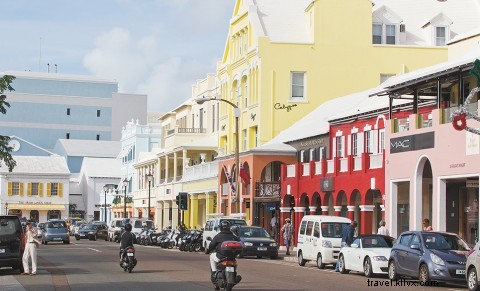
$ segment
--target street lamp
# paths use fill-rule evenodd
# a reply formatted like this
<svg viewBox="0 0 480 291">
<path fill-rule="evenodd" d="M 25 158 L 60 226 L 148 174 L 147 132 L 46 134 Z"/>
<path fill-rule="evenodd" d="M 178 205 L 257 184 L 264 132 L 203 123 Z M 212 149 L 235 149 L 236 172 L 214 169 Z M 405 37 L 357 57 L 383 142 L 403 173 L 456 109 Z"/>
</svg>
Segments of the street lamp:
<svg viewBox="0 0 480 291">
<path fill-rule="evenodd" d="M 5 202 L 5 215 L 8 215 L 8 202 Z"/>
<path fill-rule="evenodd" d="M 146 176 L 147 176 L 148 182 L 148 219 L 151 220 L 151 214 L 150 197 L 151 183 L 153 176 L 150 171 Z"/>
<path fill-rule="evenodd" d="M 239 160 L 239 124 L 240 110 L 237 105 L 225 99 L 210 98 L 206 98 L 205 97 L 201 98 L 197 98 L 196 97 L 195 102 L 200 105 L 207 101 L 220 101 L 225 102 L 234 107 L 235 127 L 235 163 L 236 167 L 235 176 L 235 184 L 236 198 L 238 194 L 239 196 L 239 173 L 240 169 Z M 237 211 L 239 211 L 238 208 Z"/>
<path fill-rule="evenodd" d="M 126 178 L 123 180 L 124 190 L 124 218 L 128 218 L 126 216 L 126 202 L 127 194 L 126 196 L 127 191 L 127 187 L 129 182 L 127 178 Z"/>
<path fill-rule="evenodd" d="M 107 204 L 106 202 L 107 192 L 109 188 L 108 184 L 103 186 L 104 194 L 104 220 L 106 224 L 107 222 Z"/>
</svg>

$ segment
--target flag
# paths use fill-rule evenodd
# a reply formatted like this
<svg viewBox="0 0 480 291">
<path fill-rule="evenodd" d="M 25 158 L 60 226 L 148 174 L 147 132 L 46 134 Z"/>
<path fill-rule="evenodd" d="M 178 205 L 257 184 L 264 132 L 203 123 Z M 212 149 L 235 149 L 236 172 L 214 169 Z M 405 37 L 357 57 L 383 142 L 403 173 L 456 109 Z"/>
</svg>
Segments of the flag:
<svg viewBox="0 0 480 291">
<path fill-rule="evenodd" d="M 230 186 L 232 196 L 233 195 L 235 195 L 235 186 L 233 182 L 233 177 L 229 174 L 227 169 L 225 165 L 223 165 L 223 170 L 225 174 L 227 180 Z"/>
<path fill-rule="evenodd" d="M 247 186 L 250 184 L 250 177 L 246 170 L 242 167 L 240 167 L 240 172 L 239 174 L 242 180 L 246 187 Z"/>
</svg>

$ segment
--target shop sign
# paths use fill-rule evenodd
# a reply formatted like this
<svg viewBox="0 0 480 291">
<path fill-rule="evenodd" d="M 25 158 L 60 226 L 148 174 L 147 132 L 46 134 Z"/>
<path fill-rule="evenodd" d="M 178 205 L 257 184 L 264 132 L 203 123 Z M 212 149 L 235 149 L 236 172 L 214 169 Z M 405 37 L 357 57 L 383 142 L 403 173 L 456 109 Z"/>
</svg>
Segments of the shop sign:
<svg viewBox="0 0 480 291">
<path fill-rule="evenodd" d="M 303 147 L 319 146 L 323 146 L 324 144 L 324 139 L 315 139 L 307 141 L 303 142 L 300 142 L 300 146 Z"/>
<path fill-rule="evenodd" d="M 266 203 L 266 211 L 275 211 L 276 209 L 276 203 Z"/>
<path fill-rule="evenodd" d="M 431 148 L 434 148 L 434 132 L 430 132 L 426 133 L 394 138 L 390 139 L 390 153 L 395 153 L 413 151 Z"/>
<path fill-rule="evenodd" d="M 333 177 L 325 177 L 320 179 L 320 187 L 321 191 L 328 192 L 330 192 L 334 190 L 334 188 Z"/>
<path fill-rule="evenodd" d="M 466 155 L 475 155 L 479 154 L 480 150 L 480 145 L 479 147 L 480 142 L 480 138 L 479 135 L 473 133 L 467 132 L 466 133 Z"/>
<path fill-rule="evenodd" d="M 25 201 L 22 201 L 18 202 L 18 204 L 22 204 L 35 205 L 49 205 L 53 203 L 51 202 L 40 202 L 36 201 L 38 202 Z"/>
<path fill-rule="evenodd" d="M 479 180 L 475 179 L 467 179 L 466 182 L 466 188 L 479 188 Z"/>
</svg>

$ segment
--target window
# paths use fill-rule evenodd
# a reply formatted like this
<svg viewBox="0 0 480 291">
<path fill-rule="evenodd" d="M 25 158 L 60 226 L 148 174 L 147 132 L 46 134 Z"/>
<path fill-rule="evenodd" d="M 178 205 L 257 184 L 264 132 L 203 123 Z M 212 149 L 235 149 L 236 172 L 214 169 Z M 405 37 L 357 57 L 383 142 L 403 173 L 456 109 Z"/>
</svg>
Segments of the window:
<svg viewBox="0 0 480 291">
<path fill-rule="evenodd" d="M 300 234 L 305 234 L 306 227 L 307 221 L 303 221 L 301 224 L 300 230 Z"/>
<path fill-rule="evenodd" d="M 382 44 L 382 25 L 378 24 L 373 24 L 372 29 L 372 43 L 375 44 Z"/>
<path fill-rule="evenodd" d="M 371 142 L 372 140 L 372 131 L 366 131 L 365 134 L 365 152 L 368 153 L 372 153 L 373 151 Z"/>
<path fill-rule="evenodd" d="M 446 42 L 446 27 L 436 27 L 435 30 L 435 45 L 438 46 L 445 46 Z"/>
<path fill-rule="evenodd" d="M 341 136 L 337 137 L 336 138 L 336 143 L 337 157 L 344 157 L 344 152 L 343 141 L 343 137 Z"/>
<path fill-rule="evenodd" d="M 396 26 L 394 25 L 386 25 L 386 44 L 389 44 L 394 45 L 396 42 Z"/>
<path fill-rule="evenodd" d="M 100 140 L 100 135 L 98 133 L 96 136 L 96 140 Z"/>
<path fill-rule="evenodd" d="M 306 235 L 310 235 L 311 236 L 313 232 L 313 226 L 314 222 L 312 221 L 308 221 L 306 233 Z"/>
<path fill-rule="evenodd" d="M 50 196 L 58 196 L 59 191 L 58 190 L 58 183 L 51 183 L 50 186 L 51 187 L 50 190 Z"/>
<path fill-rule="evenodd" d="M 292 72 L 291 75 L 291 98 L 305 98 L 305 73 L 303 72 Z"/>
<path fill-rule="evenodd" d="M 31 195 L 34 196 L 38 196 L 39 194 L 39 183 L 31 183 Z"/>
<path fill-rule="evenodd" d="M 243 130 L 243 150 L 247 150 L 247 130 Z"/>
<path fill-rule="evenodd" d="M 405 234 L 400 237 L 399 243 L 402 245 L 407 246 L 409 247 L 409 243 L 411 239 L 412 235 L 413 234 Z"/>
<path fill-rule="evenodd" d="M 12 182 L 12 186 L 11 190 L 12 196 L 16 196 L 20 195 L 20 183 L 18 182 Z"/>
<path fill-rule="evenodd" d="M 70 115 L 70 108 L 67 108 L 67 115 Z"/>
<path fill-rule="evenodd" d="M 320 238 L 320 226 L 318 222 L 315 222 L 314 229 L 314 237 Z"/>
<path fill-rule="evenodd" d="M 97 110 L 97 117 L 100 117 L 101 115 L 101 110 Z"/>
<path fill-rule="evenodd" d="M 66 139 L 70 139 L 70 133 L 66 133 Z"/>
<path fill-rule="evenodd" d="M 385 149 L 385 130 L 381 130 L 380 133 L 379 150 L 380 148 L 379 153 L 383 153 Z"/>
<path fill-rule="evenodd" d="M 326 152 L 325 147 L 319 147 L 319 154 L 320 152 L 319 157 L 321 159 L 325 159 L 326 157 Z"/>
<path fill-rule="evenodd" d="M 314 149 L 309 149 L 310 162 L 311 161 L 315 161 L 319 159 L 316 156 L 316 149 L 312 148 Z"/>
<path fill-rule="evenodd" d="M 244 100 L 244 108 L 246 109 L 248 106 L 248 87 L 247 80 L 245 80 L 244 89 L 244 94 L 243 92 Z"/>
<path fill-rule="evenodd" d="M 305 152 L 306 151 L 302 150 L 300 152 L 300 162 L 303 162 L 301 163 L 305 162 L 304 158 L 305 156 Z"/>
<path fill-rule="evenodd" d="M 351 133 L 351 152 L 353 156 L 357 156 L 357 152 L 358 137 L 357 133 L 353 133 L 352 135 Z"/>
</svg>

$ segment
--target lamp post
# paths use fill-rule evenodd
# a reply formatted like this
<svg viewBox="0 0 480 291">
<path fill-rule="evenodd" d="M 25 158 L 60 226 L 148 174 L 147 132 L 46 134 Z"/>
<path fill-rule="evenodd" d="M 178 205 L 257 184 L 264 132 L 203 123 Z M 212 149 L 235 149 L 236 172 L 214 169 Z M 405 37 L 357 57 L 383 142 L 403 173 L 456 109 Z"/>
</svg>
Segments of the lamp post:
<svg viewBox="0 0 480 291">
<path fill-rule="evenodd" d="M 8 215 L 8 202 L 5 202 L 5 215 Z"/>
<path fill-rule="evenodd" d="M 129 182 L 127 178 L 126 178 L 123 180 L 124 190 L 124 218 L 127 218 L 126 213 L 126 202 L 127 194 L 126 196 L 127 191 L 127 187 Z"/>
<path fill-rule="evenodd" d="M 151 172 L 150 172 L 145 176 L 147 176 L 148 182 L 148 219 L 151 220 L 152 220 L 151 217 L 150 199 L 151 183 L 153 176 Z"/>
<path fill-rule="evenodd" d="M 240 110 L 237 105 L 225 99 L 209 98 L 202 97 L 204 98 L 199 98 L 195 99 L 195 102 L 200 105 L 207 101 L 220 101 L 225 102 L 234 107 L 235 127 L 235 163 L 236 167 L 235 176 L 235 189 L 236 195 L 235 200 L 239 194 L 239 173 L 240 169 L 239 160 L 239 124 Z M 237 211 L 239 211 L 238 208 Z"/>
<path fill-rule="evenodd" d="M 106 224 L 107 222 L 107 211 L 106 213 L 107 205 L 106 200 L 107 192 L 109 188 L 108 184 L 103 186 L 104 194 L 104 220 Z"/>
</svg>

